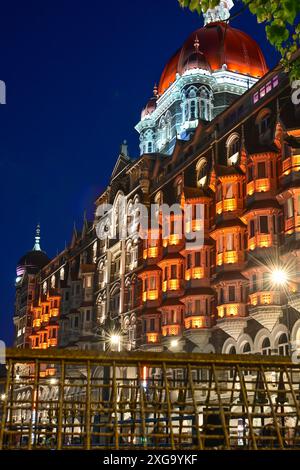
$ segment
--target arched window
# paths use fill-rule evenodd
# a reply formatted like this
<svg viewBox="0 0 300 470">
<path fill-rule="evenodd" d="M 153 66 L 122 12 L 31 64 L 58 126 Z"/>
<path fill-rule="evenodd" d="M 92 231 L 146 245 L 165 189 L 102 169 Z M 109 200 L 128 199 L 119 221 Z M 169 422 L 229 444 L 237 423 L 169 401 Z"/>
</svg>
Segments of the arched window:
<svg viewBox="0 0 300 470">
<path fill-rule="evenodd" d="M 227 157 L 228 165 L 233 165 L 237 163 L 239 158 L 240 146 L 240 139 L 238 134 L 234 134 L 228 138 L 226 145 L 227 149 Z"/>
<path fill-rule="evenodd" d="M 228 352 L 228 354 L 232 354 L 230 355 L 236 354 L 236 350 L 235 346 L 231 346 L 231 347 Z"/>
<path fill-rule="evenodd" d="M 169 111 L 166 115 L 166 138 L 169 142 L 171 140 L 172 136 L 172 130 L 171 119 L 171 115 Z"/>
<path fill-rule="evenodd" d="M 263 109 L 258 115 L 256 119 L 256 125 L 258 126 L 260 138 L 264 139 L 269 137 L 270 132 L 271 118 L 271 111 L 268 109 Z"/>
<path fill-rule="evenodd" d="M 262 354 L 263 355 L 271 355 L 271 346 L 270 341 L 268 337 L 267 337 L 263 340 L 261 348 Z"/>
<path fill-rule="evenodd" d="M 250 354 L 251 352 L 251 347 L 249 343 L 248 342 L 244 344 L 243 349 L 243 354 Z"/>
<path fill-rule="evenodd" d="M 281 355 L 285 356 L 289 355 L 289 345 L 287 336 L 284 332 L 280 337 L 278 341 L 278 354 Z"/>
<path fill-rule="evenodd" d="M 162 118 L 160 122 L 159 130 L 160 138 L 160 143 L 162 147 L 166 142 L 167 138 L 166 131 L 166 125 L 165 118 Z"/>
<path fill-rule="evenodd" d="M 180 178 L 176 180 L 175 185 L 175 194 L 178 199 L 181 196 L 183 188 L 183 185 L 182 178 Z"/>
<path fill-rule="evenodd" d="M 197 104 L 196 99 L 195 101 L 194 99 L 190 101 L 190 120 L 193 121 L 197 118 Z"/>
<path fill-rule="evenodd" d="M 199 161 L 196 168 L 197 174 L 197 185 L 200 187 L 205 185 L 207 181 L 207 160 L 202 158 Z"/>
</svg>

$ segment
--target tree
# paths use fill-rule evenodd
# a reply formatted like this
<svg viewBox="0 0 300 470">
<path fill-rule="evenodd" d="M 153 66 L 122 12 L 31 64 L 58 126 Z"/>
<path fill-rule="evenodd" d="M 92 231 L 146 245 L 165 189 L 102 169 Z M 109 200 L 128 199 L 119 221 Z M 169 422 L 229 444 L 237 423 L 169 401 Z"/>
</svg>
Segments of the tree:
<svg viewBox="0 0 300 470">
<path fill-rule="evenodd" d="M 264 23 L 268 41 L 280 52 L 282 58 L 281 62 L 286 72 L 290 74 L 291 82 L 300 78 L 300 56 L 291 62 L 294 53 L 298 50 L 300 43 L 300 26 L 299 22 L 300 4 L 300 0 L 239 0 L 244 4 L 244 8 L 248 8 L 252 14 L 256 16 L 258 23 Z M 206 11 L 210 8 L 214 8 L 220 4 L 220 0 L 178 0 L 180 6 L 188 8 L 192 11 L 196 11 L 199 15 Z"/>
</svg>

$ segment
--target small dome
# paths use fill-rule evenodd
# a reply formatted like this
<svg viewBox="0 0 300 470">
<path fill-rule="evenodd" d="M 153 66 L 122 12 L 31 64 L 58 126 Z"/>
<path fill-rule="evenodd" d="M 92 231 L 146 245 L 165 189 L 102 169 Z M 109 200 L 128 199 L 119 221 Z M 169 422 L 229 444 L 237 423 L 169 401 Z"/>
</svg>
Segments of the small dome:
<svg viewBox="0 0 300 470">
<path fill-rule="evenodd" d="M 153 112 L 156 108 L 157 97 L 155 96 L 149 100 L 147 104 L 143 110 L 141 114 L 141 119 L 143 119 L 153 113 Z"/>
<path fill-rule="evenodd" d="M 36 230 L 35 239 L 35 243 L 33 249 L 25 254 L 18 262 L 16 271 L 18 277 L 23 275 L 26 271 L 31 274 L 37 273 L 41 269 L 48 264 L 50 260 L 44 251 L 41 250 L 40 243 L 40 226 L 38 223 Z"/>
<path fill-rule="evenodd" d="M 37 272 L 41 269 L 47 264 L 48 264 L 50 260 L 44 251 L 30 251 L 27 253 L 18 261 L 17 266 L 17 276 L 22 275 L 25 271 L 25 270 L 31 273 Z"/>
<path fill-rule="evenodd" d="M 181 71 L 180 69 L 178 73 L 183 74 L 188 70 L 197 69 L 205 70 L 211 73 L 211 69 L 209 64 L 205 58 L 205 57 L 200 51 L 196 51 L 190 55 L 186 60 Z"/>
</svg>

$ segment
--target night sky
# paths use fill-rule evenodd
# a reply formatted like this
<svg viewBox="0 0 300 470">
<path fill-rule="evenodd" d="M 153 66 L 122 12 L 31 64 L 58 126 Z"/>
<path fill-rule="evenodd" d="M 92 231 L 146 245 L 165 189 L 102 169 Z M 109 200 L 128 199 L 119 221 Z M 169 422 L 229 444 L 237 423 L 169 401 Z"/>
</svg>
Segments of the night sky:
<svg viewBox="0 0 300 470">
<path fill-rule="evenodd" d="M 63 249 L 66 241 L 70 241 L 74 219 L 80 229 L 85 208 L 92 219 L 94 199 L 106 186 L 123 138 L 128 140 L 130 156 L 138 157 L 138 135 L 134 129 L 143 106 L 152 93 L 154 83 L 158 81 L 166 61 L 182 44 L 189 34 L 202 25 L 202 19 L 186 10 L 180 10 L 176 0 L 26 0 L 11 0 L 1 4 L 0 53 L 0 79 L 5 81 L 7 89 L 7 104 L 0 107 L 0 176 L 1 214 L 0 313 L 0 338 L 11 344 L 13 336 L 14 287 L 16 263 L 22 255 L 33 247 L 36 222 L 41 222 L 42 247 L 50 257 Z M 263 25 L 257 25 L 255 17 L 243 12 L 231 25 L 250 33 L 259 43 L 271 67 L 277 63 L 277 57 L 273 49 L 266 41 Z M 240 1 L 234 10 L 240 10 Z"/>
</svg>

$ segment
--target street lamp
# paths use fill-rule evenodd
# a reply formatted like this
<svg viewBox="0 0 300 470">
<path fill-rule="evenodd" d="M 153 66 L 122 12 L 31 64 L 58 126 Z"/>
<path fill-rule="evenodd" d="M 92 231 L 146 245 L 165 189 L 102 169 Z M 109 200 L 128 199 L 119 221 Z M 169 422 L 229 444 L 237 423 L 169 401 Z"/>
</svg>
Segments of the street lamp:
<svg viewBox="0 0 300 470">
<path fill-rule="evenodd" d="M 120 335 L 114 334 L 112 334 L 110 338 L 110 342 L 112 346 L 117 346 L 118 350 L 119 353 L 121 349 L 121 339 Z"/>
</svg>

